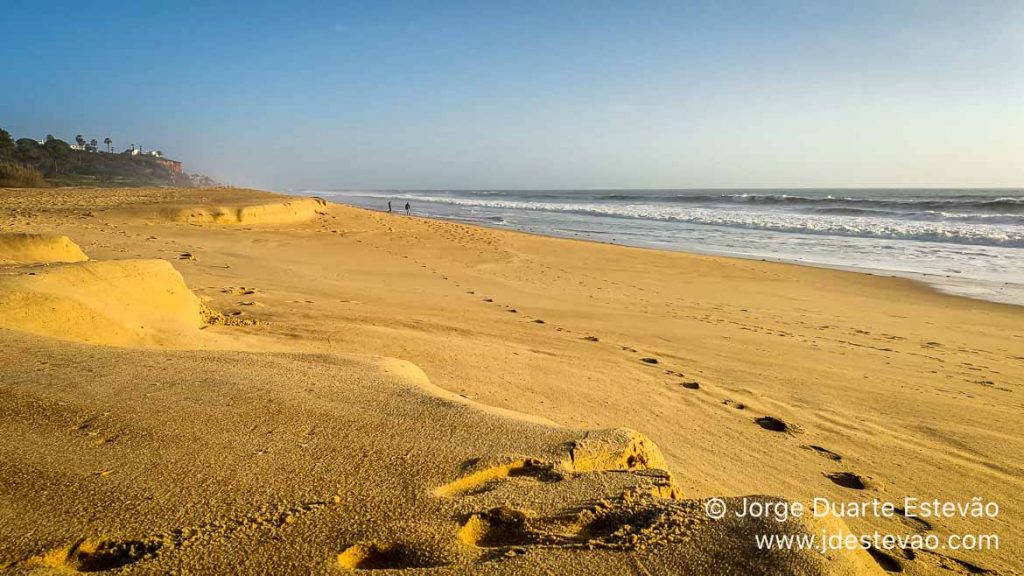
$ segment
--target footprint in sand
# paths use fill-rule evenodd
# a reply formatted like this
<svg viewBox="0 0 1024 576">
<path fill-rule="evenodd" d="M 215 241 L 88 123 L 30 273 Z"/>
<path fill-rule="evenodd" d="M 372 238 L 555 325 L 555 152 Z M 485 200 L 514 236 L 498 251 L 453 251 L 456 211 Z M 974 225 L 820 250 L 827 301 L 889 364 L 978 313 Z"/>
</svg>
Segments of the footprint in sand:
<svg viewBox="0 0 1024 576">
<path fill-rule="evenodd" d="M 26 565 L 39 565 L 57 569 L 79 572 L 97 572 L 117 569 L 147 558 L 153 557 L 163 545 L 157 541 L 94 539 L 81 539 L 70 546 L 49 551 L 25 562 Z"/>
<path fill-rule="evenodd" d="M 836 472 L 834 473 L 825 473 L 824 475 L 835 484 L 847 488 L 857 490 L 864 490 L 867 486 L 862 477 L 852 472 Z"/>
<path fill-rule="evenodd" d="M 640 359 L 642 363 L 643 362 L 648 364 L 655 365 L 659 363 L 658 359 L 649 357 L 645 357 Z"/>
<path fill-rule="evenodd" d="M 700 388 L 700 384 L 695 381 L 691 382 L 686 382 L 680 383 L 680 386 L 686 389 L 694 390 L 698 390 Z"/>
<path fill-rule="evenodd" d="M 438 553 L 425 547 L 418 547 L 400 542 L 387 542 L 365 541 L 348 547 L 337 556 L 337 563 L 341 568 L 352 571 L 361 570 L 378 570 L 440 567 L 450 563 Z"/>
<path fill-rule="evenodd" d="M 747 406 L 743 403 L 734 401 L 730 399 L 723 399 L 722 404 L 733 407 L 739 410 L 744 410 Z"/>
<path fill-rule="evenodd" d="M 434 493 L 438 496 L 446 497 L 469 494 L 478 494 L 490 491 L 495 487 L 498 480 L 509 478 L 530 478 L 543 482 L 552 482 L 561 480 L 564 476 L 556 470 L 554 464 L 534 459 L 521 459 L 485 468 L 437 488 Z M 474 465 L 476 461 L 469 461 L 466 466 Z"/>
<path fill-rule="evenodd" d="M 762 416 L 764 417 L 755 418 L 755 422 L 764 429 L 775 432 L 780 432 L 793 434 L 803 432 L 798 426 L 787 423 L 780 419 L 770 416 Z"/>
<path fill-rule="evenodd" d="M 502 506 L 480 513 L 471 515 L 462 525 L 457 532 L 458 539 L 465 544 L 477 547 L 484 548 L 527 545 L 533 543 L 527 525 L 527 518 L 533 515 L 528 512 L 506 506 Z M 526 550 L 516 550 L 516 556 Z"/>
</svg>

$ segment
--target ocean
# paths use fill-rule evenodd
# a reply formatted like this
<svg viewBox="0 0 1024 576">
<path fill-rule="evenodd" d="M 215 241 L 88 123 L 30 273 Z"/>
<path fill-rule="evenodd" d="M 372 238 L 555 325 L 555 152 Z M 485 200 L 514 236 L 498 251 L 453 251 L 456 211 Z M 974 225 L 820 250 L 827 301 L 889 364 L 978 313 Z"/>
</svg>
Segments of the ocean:
<svg viewBox="0 0 1024 576">
<path fill-rule="evenodd" d="M 397 212 L 409 201 L 416 215 L 552 235 L 651 248 L 782 261 L 908 277 L 927 282 L 942 291 L 975 298 L 1024 305 L 1024 189 L 848 189 L 710 190 L 499 190 L 303 191 L 303 195 L 318 195 L 334 201 L 384 211 L 389 199 Z"/>
</svg>

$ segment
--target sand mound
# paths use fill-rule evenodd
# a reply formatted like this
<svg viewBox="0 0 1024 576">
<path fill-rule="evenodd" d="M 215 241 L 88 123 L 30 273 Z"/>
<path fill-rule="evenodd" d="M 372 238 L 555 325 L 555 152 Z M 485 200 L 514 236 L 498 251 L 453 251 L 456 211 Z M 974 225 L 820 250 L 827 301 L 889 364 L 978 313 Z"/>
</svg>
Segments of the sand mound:
<svg viewBox="0 0 1024 576">
<path fill-rule="evenodd" d="M 204 323 L 202 304 L 186 285 L 182 277 L 168 262 L 161 260 L 122 260 L 118 261 L 96 261 L 58 265 L 41 269 L 15 269 L 12 274 L 0 276 L 0 327 L 42 335 L 97 344 L 120 345 L 170 344 L 188 341 Z"/>
<path fill-rule="evenodd" d="M 77 244 L 64 235 L 13 233 L 0 234 L 0 265 L 12 265 L 46 263 L 63 262 L 80 262 L 89 259 Z"/>
<path fill-rule="evenodd" d="M 649 438 L 638 432 L 625 428 L 589 432 L 584 438 L 573 442 L 569 450 L 569 459 L 563 462 L 564 467 L 577 471 L 655 469 L 668 470 L 668 466 L 660 450 Z"/>
<path fill-rule="evenodd" d="M 668 466 L 657 446 L 643 434 L 627 428 L 586 431 L 582 438 L 546 448 L 536 456 L 526 457 L 510 454 L 485 456 L 477 459 L 464 470 L 464 475 L 456 480 L 439 487 L 434 492 L 437 496 L 448 497 L 480 490 L 482 486 L 491 485 L 498 480 L 508 478 L 533 478 L 545 482 L 557 482 L 588 473 L 617 472 L 634 472 L 630 475 L 617 474 L 617 478 L 630 478 L 630 489 L 669 499 L 681 499 L 683 495 L 668 470 Z"/>
<path fill-rule="evenodd" d="M 376 570 L 391 569 L 428 568 L 444 566 L 446 562 L 433 556 L 429 550 L 423 550 L 401 543 L 372 541 L 357 544 L 349 547 L 337 556 L 337 562 L 340 567 L 349 570 Z"/>
<path fill-rule="evenodd" d="M 221 224 L 274 224 L 298 222 L 309 220 L 325 212 L 327 202 L 318 198 L 298 198 L 293 200 L 238 206 L 199 206 L 166 210 L 161 213 L 172 221 L 194 224 L 210 223 Z"/>
</svg>

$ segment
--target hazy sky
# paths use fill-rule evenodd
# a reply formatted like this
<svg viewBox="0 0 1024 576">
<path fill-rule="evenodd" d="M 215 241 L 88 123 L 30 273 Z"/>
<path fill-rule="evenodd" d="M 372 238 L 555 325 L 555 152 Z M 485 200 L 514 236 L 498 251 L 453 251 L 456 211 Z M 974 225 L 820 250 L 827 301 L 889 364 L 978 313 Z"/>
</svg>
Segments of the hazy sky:
<svg viewBox="0 0 1024 576">
<path fill-rule="evenodd" d="M 120 149 L 136 142 L 186 162 L 186 170 L 202 172 L 231 183 L 276 189 L 319 188 L 648 188 L 856 186 L 1024 186 L 1024 4 L 1021 0 L 737 2 L 247 2 L 117 2 L 4 0 L 0 16 L 0 124 L 17 136 L 112 137 Z"/>
</svg>

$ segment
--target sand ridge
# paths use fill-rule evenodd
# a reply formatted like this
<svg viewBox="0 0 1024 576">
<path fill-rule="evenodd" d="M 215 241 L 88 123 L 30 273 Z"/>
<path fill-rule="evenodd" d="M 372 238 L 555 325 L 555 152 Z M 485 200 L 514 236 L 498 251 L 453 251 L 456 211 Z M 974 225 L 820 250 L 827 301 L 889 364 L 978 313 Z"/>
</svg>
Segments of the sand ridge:
<svg viewBox="0 0 1024 576">
<path fill-rule="evenodd" d="M 318 198 L 301 198 L 292 200 L 235 206 L 195 206 L 184 208 L 174 208 L 161 210 L 161 215 L 173 221 L 194 224 L 208 223 L 245 225 L 254 224 L 284 224 L 310 220 L 323 213 L 326 207 L 326 202 Z"/>
</svg>

